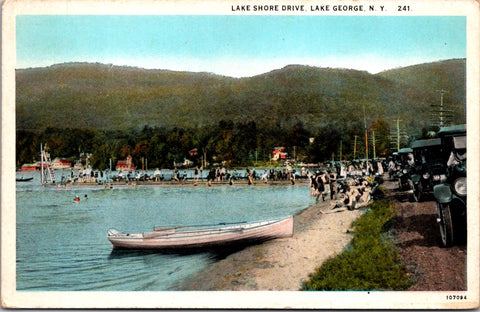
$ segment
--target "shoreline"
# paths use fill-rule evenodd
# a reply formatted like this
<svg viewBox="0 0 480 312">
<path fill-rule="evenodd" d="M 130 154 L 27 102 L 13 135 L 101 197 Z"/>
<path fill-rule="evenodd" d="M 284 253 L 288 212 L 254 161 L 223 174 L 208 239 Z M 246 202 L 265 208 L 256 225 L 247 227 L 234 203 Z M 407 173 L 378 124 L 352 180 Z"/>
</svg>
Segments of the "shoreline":
<svg viewBox="0 0 480 312">
<path fill-rule="evenodd" d="M 175 290 L 235 290 L 240 291 L 263 290 L 300 290 L 302 281 L 308 280 L 310 274 L 320 267 L 324 261 L 340 253 L 353 237 L 347 232 L 351 227 L 351 223 L 363 213 L 360 209 L 351 211 L 339 209 L 331 210 L 332 201 L 314 203 L 294 216 L 294 233 L 293 237 L 271 240 L 258 245 L 249 246 L 218 261 L 211 264 L 202 271 L 186 279 Z"/>
<path fill-rule="evenodd" d="M 301 179 L 294 182 L 283 180 L 263 182 L 261 181 L 256 181 L 252 184 L 248 184 L 248 181 L 236 181 L 231 184 L 227 181 L 217 181 L 213 182 L 201 181 L 196 182 L 192 181 L 182 181 L 178 182 L 174 181 L 161 181 L 157 182 L 147 181 L 115 182 L 107 183 L 94 183 L 88 182 L 64 184 L 50 184 L 44 185 L 47 187 L 63 189 L 90 187 L 110 189 L 130 187 L 149 186 L 155 186 L 184 187 L 184 186 L 193 187 L 197 186 L 202 187 L 229 186 L 244 185 L 248 185 L 253 187 L 258 186 L 276 186 L 299 185 L 308 185 L 309 181 L 306 179 Z"/>
</svg>

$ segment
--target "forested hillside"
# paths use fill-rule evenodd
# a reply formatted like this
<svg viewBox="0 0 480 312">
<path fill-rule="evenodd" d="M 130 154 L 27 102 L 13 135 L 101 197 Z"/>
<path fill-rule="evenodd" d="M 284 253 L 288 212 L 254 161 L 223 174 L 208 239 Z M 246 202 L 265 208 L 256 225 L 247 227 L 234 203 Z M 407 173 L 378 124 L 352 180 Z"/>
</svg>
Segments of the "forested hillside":
<svg viewBox="0 0 480 312">
<path fill-rule="evenodd" d="M 465 123 L 465 59 L 412 66 L 384 72 L 374 75 L 362 71 L 293 65 L 250 78 L 233 78 L 210 74 L 153 70 L 88 63 L 66 63 L 43 68 L 22 69 L 16 70 L 16 92 L 17 162 L 28 161 L 35 157 L 39 140 L 50 141 L 50 145 L 57 149 L 58 156 L 73 156 L 81 151 L 104 150 L 98 160 L 103 166 L 106 157 L 122 157 L 139 149 L 138 144 L 143 145 L 143 152 L 137 152 L 157 159 L 159 165 L 181 160 L 191 148 L 209 149 L 208 157 L 240 163 L 258 157 L 259 152 L 266 160 L 274 145 L 285 146 L 292 156 L 294 150 L 305 159 L 316 161 L 329 158 L 343 148 L 343 155 L 352 154 L 355 136 L 363 136 L 365 123 L 370 131 L 377 129 L 378 154 L 388 153 L 391 141 L 390 130 L 394 130 L 399 118 L 404 141 L 410 139 L 438 122 L 436 113 L 440 99 L 439 90 L 444 90 L 444 104 L 449 110 L 448 123 Z M 152 156 L 153 140 L 166 147 Z M 308 142 L 310 137 L 316 138 L 313 145 Z"/>
<path fill-rule="evenodd" d="M 111 66 L 99 64 L 73 63 L 41 68 L 17 70 L 17 128 L 41 130 L 47 127 L 67 127 L 125 130 L 133 127 L 140 128 L 146 125 L 154 127 L 191 127 L 217 124 L 220 120 L 245 121 L 256 121 L 259 125 L 289 127 L 299 121 L 303 122 L 306 128 L 314 130 L 326 124 L 341 125 L 363 120 L 363 104 L 366 108 L 368 124 L 380 118 L 403 118 L 407 127 L 416 128 L 428 126 L 431 105 L 439 103 L 439 95 L 435 90 L 444 89 L 449 91 L 445 96 L 445 101 L 459 112 L 453 118 L 460 123 L 464 119 L 465 95 L 465 60 L 453 60 L 443 62 L 413 66 L 384 72 L 376 75 L 353 70 L 330 69 L 301 66 L 290 66 L 255 77 L 237 79 L 202 73 L 175 72 Z"/>
<path fill-rule="evenodd" d="M 450 112 L 452 123 L 464 122 L 466 114 L 466 63 L 465 59 L 450 60 L 407 67 L 386 71 L 378 74 L 378 76 L 388 79 L 398 84 L 405 86 L 406 90 L 414 89 L 423 91 L 422 102 L 433 105 L 433 109 L 439 109 L 441 92 L 443 89 L 444 99 L 443 103 L 446 111 Z"/>
</svg>

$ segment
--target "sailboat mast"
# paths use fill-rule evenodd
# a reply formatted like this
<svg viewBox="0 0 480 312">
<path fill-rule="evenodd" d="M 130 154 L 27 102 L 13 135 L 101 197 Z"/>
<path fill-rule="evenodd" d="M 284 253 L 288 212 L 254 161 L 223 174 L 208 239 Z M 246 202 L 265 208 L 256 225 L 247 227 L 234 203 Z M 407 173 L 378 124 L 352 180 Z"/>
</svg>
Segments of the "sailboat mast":
<svg viewBox="0 0 480 312">
<path fill-rule="evenodd" d="M 43 147 L 41 142 L 40 146 L 41 152 L 40 156 L 41 154 L 41 182 L 42 186 L 45 182 L 44 179 L 45 181 L 44 172 L 44 165 L 43 156 L 44 158 L 43 151 Z"/>
</svg>

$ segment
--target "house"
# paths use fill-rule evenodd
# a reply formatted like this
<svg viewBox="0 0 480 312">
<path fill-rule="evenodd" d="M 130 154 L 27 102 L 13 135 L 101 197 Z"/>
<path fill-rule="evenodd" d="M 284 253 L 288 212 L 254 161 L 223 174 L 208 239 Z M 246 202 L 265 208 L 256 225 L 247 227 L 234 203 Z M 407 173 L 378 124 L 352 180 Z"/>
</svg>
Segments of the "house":
<svg viewBox="0 0 480 312">
<path fill-rule="evenodd" d="M 21 168 L 21 171 L 33 171 L 37 170 L 37 164 L 35 163 L 31 164 L 23 164 Z"/>
<path fill-rule="evenodd" d="M 195 148 L 191 150 L 190 149 L 189 154 L 190 156 L 194 156 L 198 155 L 198 150 L 199 149 Z"/>
<path fill-rule="evenodd" d="M 66 159 L 56 158 L 52 161 L 51 166 L 51 168 L 54 169 L 60 169 L 58 170 L 65 169 L 70 169 L 72 165 L 72 163 Z"/>
<path fill-rule="evenodd" d="M 193 165 L 193 162 L 191 160 L 184 158 L 184 161 L 181 163 L 174 162 L 174 166 L 175 168 L 178 167 L 189 167 Z"/>
<path fill-rule="evenodd" d="M 125 159 L 127 160 L 119 160 L 117 163 L 116 167 L 116 171 L 131 171 L 135 170 L 135 168 L 132 161 L 132 158 L 133 157 L 129 156 Z"/>
<path fill-rule="evenodd" d="M 285 160 L 287 157 L 288 153 L 285 152 L 285 147 L 274 147 L 272 154 L 272 160 L 276 161 L 281 160 Z"/>
</svg>

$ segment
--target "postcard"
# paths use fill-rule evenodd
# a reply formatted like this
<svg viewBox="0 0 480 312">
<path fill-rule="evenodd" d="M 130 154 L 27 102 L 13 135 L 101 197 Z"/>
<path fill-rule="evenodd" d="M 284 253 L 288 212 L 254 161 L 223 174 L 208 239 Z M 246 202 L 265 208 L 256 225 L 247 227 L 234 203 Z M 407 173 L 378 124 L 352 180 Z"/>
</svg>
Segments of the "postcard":
<svg viewBox="0 0 480 312">
<path fill-rule="evenodd" d="M 1 291 L 2 308 L 281 309 L 471 309 L 479 307 L 479 163 L 479 3 L 472 0 L 444 1 L 328 1 L 324 0 L 126 1 L 6 1 L 2 3 Z"/>
</svg>

